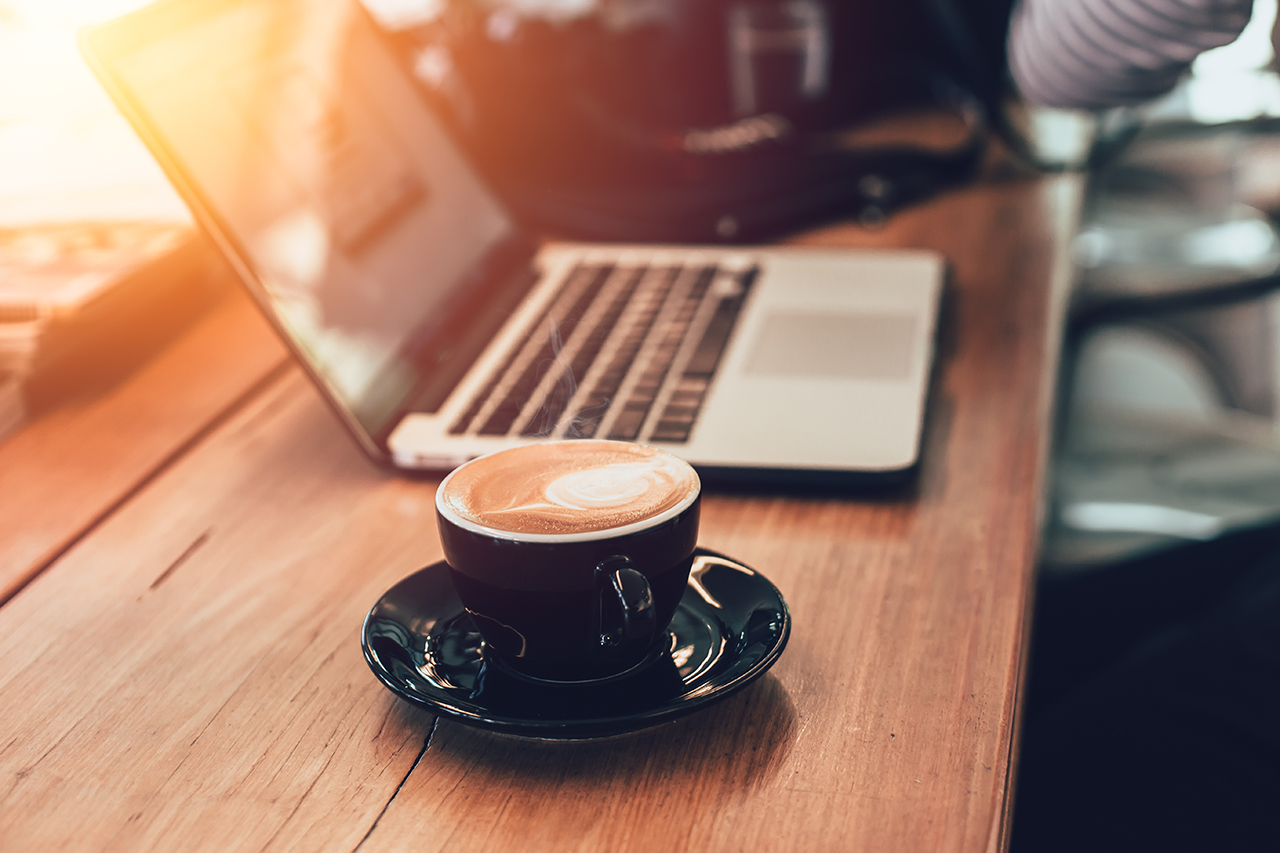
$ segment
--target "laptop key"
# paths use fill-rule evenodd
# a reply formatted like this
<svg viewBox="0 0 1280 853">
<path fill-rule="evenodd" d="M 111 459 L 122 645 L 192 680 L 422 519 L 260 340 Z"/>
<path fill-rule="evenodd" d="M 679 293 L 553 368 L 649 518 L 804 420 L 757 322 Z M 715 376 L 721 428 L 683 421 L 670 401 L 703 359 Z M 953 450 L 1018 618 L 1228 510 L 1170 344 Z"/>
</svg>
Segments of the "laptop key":
<svg viewBox="0 0 1280 853">
<path fill-rule="evenodd" d="M 746 290 L 754 276 L 754 269 L 744 276 L 742 291 L 735 295 L 722 298 L 706 328 L 696 350 L 685 367 L 684 376 L 710 377 L 714 374 L 746 297 Z"/>
<path fill-rule="evenodd" d="M 628 403 L 615 420 L 609 438 L 617 439 L 623 436 L 629 436 L 632 440 L 637 435 L 648 413 L 649 403 Z"/>
<path fill-rule="evenodd" d="M 757 271 L 753 267 L 741 276 L 734 293 L 721 299 L 708 323 L 694 352 L 686 364 L 680 381 L 669 397 L 659 421 L 650 435 L 649 440 L 677 443 L 688 441 L 710 384 Z"/>
<path fill-rule="evenodd" d="M 555 428 L 574 394 L 576 377 L 585 376 L 599 354 L 608 336 L 614 329 L 645 272 L 645 267 L 622 269 L 628 279 L 614 296 L 608 308 L 591 329 L 589 335 L 573 356 L 556 385 L 538 410 L 521 431 L 522 436 L 549 435 Z"/>
<path fill-rule="evenodd" d="M 594 438 L 609 406 L 622 404 L 613 420 L 608 438 L 636 441 L 668 379 L 675 356 L 684 348 L 693 319 L 706 298 L 723 294 L 665 404 L 649 440 L 686 442 L 706 396 L 709 379 L 717 366 L 756 270 L 736 276 L 736 286 L 725 291 L 725 273 L 711 265 L 695 270 L 693 282 L 680 298 L 643 365 L 635 364 L 678 278 L 686 271 L 676 267 L 654 270 L 582 265 L 570 277 L 592 279 L 575 294 L 561 292 L 535 328 L 546 329 L 547 323 L 559 320 L 558 335 L 551 335 L 534 351 L 530 338 L 516 348 L 507 363 L 450 431 L 455 433 L 475 429 L 474 419 L 485 409 L 484 400 L 502 385 L 502 376 L 520 368 L 520 375 L 508 383 L 502 401 L 491 407 L 476 432 L 487 435 L 510 434 L 516 427 L 516 421 L 550 370 L 563 370 L 564 380 L 555 382 L 534 415 L 518 429 L 522 436 L 552 435 L 574 396 L 573 378 L 588 375 L 610 337 L 621 337 L 610 351 L 608 367 L 596 373 L 591 391 L 578 397 L 577 409 L 563 434 L 569 438 Z M 561 344 L 567 341 L 611 276 L 621 273 L 630 276 L 567 363 L 557 359 Z M 623 401 L 614 398 L 635 369 L 642 370 Z"/>
<path fill-rule="evenodd" d="M 545 328 L 553 312 L 563 297 L 565 289 L 579 276 L 591 274 L 595 269 L 580 264 L 563 282 L 555 298 L 550 300 L 537 319 L 530 327 L 524 338 L 511 348 L 502 366 L 491 375 L 482 390 L 475 395 L 462 415 L 456 419 L 449 429 L 450 434 L 458 435 L 467 432 L 494 393 L 504 377 L 508 375 L 521 355 L 526 349 L 537 330 Z"/>
<path fill-rule="evenodd" d="M 570 337 L 586 310 L 597 296 L 612 270 L 612 266 L 598 267 L 581 267 L 574 275 L 584 272 L 591 274 L 592 278 L 569 308 L 561 314 L 554 309 L 547 318 L 557 324 L 556 334 L 548 334 L 538 351 L 528 360 L 522 373 L 508 392 L 505 399 L 478 430 L 480 435 L 506 435 L 537 387 L 543 374 L 553 365 L 562 342 Z"/>
<path fill-rule="evenodd" d="M 596 381 L 584 404 L 578 410 L 565 436 L 572 438 L 593 438 L 598 430 L 606 409 L 615 398 L 672 287 L 680 272 L 680 267 L 670 267 L 655 273 L 656 283 L 638 295 L 637 300 L 645 300 L 641 305 L 618 349 L 614 353 L 608 367 Z M 642 423 L 646 405 L 635 427 L 637 431 Z M 618 418 L 629 418 L 624 411 Z"/>
<path fill-rule="evenodd" d="M 714 280 L 717 270 L 713 265 L 698 270 L 697 276 L 665 331 L 655 352 L 646 366 L 640 380 L 633 389 L 628 399 L 626 408 L 613 423 L 608 438 L 619 440 L 635 440 L 668 373 L 698 307 Z"/>
</svg>

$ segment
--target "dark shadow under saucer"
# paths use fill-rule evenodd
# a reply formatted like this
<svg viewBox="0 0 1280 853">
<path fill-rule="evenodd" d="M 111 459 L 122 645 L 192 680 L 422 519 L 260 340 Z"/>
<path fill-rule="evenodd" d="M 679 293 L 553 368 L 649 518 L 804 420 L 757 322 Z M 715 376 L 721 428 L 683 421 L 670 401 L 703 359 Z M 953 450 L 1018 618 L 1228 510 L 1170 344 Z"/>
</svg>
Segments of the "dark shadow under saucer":
<svg viewBox="0 0 1280 853">
<path fill-rule="evenodd" d="M 440 561 L 409 576 L 387 591 L 368 613 L 361 634 L 365 658 L 377 678 L 402 699 L 471 725 L 508 733 L 544 738 L 575 739 L 605 736 L 644 728 L 691 712 L 725 698 L 758 678 L 779 658 L 790 633 L 790 614 L 780 592 L 761 574 L 729 558 L 701 548 L 696 551 L 688 585 L 659 654 L 624 674 L 597 682 L 551 682 L 525 678 L 485 658 L 483 642 L 455 592 L 446 564 Z"/>
</svg>

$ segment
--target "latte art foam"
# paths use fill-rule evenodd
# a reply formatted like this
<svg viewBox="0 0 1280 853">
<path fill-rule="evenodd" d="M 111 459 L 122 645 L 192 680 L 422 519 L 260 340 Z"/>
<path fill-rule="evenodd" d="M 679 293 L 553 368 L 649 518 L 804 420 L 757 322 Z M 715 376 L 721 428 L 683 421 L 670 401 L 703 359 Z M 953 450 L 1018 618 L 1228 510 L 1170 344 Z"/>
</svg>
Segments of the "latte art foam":
<svg viewBox="0 0 1280 853">
<path fill-rule="evenodd" d="M 488 528 L 524 534 L 571 534 L 610 530 L 658 516 L 690 499 L 699 489 L 698 476 L 687 463 L 662 450 L 619 442 L 594 441 L 566 441 L 518 448 L 477 459 L 456 470 L 441 486 L 440 503 L 457 516 Z"/>
</svg>

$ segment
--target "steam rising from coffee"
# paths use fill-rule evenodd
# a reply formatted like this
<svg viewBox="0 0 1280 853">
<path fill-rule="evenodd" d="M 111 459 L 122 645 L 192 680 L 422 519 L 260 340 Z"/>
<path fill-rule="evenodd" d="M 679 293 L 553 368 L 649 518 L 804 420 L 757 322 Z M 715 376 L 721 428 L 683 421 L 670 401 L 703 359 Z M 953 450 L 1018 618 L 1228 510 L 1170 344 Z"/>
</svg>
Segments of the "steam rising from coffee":
<svg viewBox="0 0 1280 853">
<path fill-rule="evenodd" d="M 686 463 L 666 452 L 647 447 L 613 442 L 570 441 L 519 448 L 474 461 L 455 472 L 442 488 L 442 503 L 459 516 L 489 528 L 520 533 L 570 534 L 612 529 L 653 517 L 680 504 L 699 489 L 697 476 Z"/>
<path fill-rule="evenodd" d="M 529 422 L 522 434 L 548 438 L 555 429 L 559 415 L 567 406 L 577 390 L 577 386 L 572 363 L 564 354 L 564 340 L 559 323 L 553 315 L 549 320 L 549 338 L 552 350 L 552 357 L 546 369 L 540 372 L 540 377 L 555 371 L 558 375 L 554 385 L 547 394 L 542 404 Z"/>
</svg>

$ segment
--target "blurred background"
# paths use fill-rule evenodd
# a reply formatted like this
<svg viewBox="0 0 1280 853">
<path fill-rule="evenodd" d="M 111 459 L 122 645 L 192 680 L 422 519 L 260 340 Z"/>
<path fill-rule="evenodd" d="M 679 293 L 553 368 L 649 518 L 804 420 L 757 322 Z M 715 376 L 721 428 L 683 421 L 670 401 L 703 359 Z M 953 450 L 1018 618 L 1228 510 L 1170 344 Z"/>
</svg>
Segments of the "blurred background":
<svg viewBox="0 0 1280 853">
<path fill-rule="evenodd" d="M 0 171 L 0 228 L 13 228 L 37 223 L 95 219 L 188 221 L 186 211 L 151 158 L 83 62 L 76 47 L 76 33 L 80 26 L 114 17 L 146 4 L 132 0 L 0 0 L 0 152 L 5 166 Z"/>
</svg>

